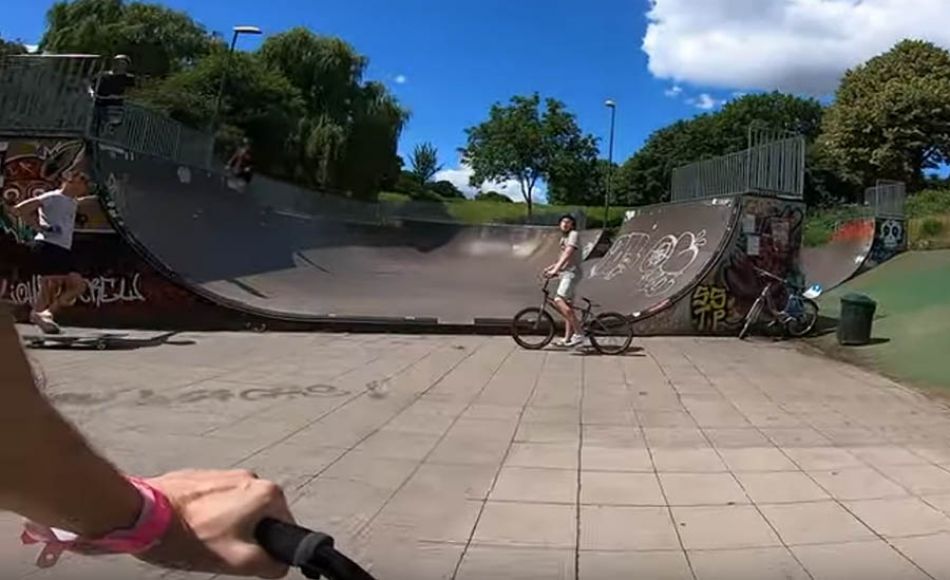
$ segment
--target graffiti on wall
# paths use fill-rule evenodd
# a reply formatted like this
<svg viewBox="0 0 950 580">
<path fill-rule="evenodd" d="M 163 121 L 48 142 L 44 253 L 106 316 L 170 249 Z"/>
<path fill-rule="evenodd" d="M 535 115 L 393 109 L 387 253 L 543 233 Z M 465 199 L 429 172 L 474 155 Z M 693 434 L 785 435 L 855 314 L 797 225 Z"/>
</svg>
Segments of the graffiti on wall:
<svg viewBox="0 0 950 580">
<path fill-rule="evenodd" d="M 722 333 L 738 329 L 746 313 L 760 293 L 764 283 L 754 268 L 759 268 L 801 284 L 804 279 L 798 257 L 801 245 L 804 210 L 803 204 L 768 198 L 746 197 L 743 203 L 741 225 L 732 248 L 727 251 L 718 267 L 706 277 L 694 291 L 690 303 L 693 328 L 703 333 Z"/>
<path fill-rule="evenodd" d="M 877 219 L 875 223 L 874 242 L 864 268 L 875 267 L 906 250 L 907 246 L 906 231 L 906 225 L 903 220 L 895 219 Z"/>
<path fill-rule="evenodd" d="M 698 259 L 702 248 L 707 244 L 707 232 L 703 230 L 665 235 L 654 241 L 649 233 L 631 232 L 618 237 L 608 252 L 591 270 L 591 277 L 612 280 L 632 270 L 640 273 L 636 284 L 637 291 L 648 297 L 657 297 L 662 296 L 676 286 L 678 280 Z"/>
<path fill-rule="evenodd" d="M 702 332 L 715 333 L 728 327 L 732 321 L 728 320 L 734 311 L 732 300 L 726 288 L 714 285 L 701 285 L 697 286 L 692 295 L 690 304 L 693 324 L 696 329 Z"/>
<path fill-rule="evenodd" d="M 707 242 L 707 234 L 705 229 L 695 233 L 687 231 L 677 235 L 667 235 L 656 242 L 641 263 L 640 267 L 641 277 L 639 284 L 639 289 L 645 296 L 652 297 L 662 296 L 676 285 L 677 281 L 689 267 L 694 264 L 699 256 L 700 250 Z"/>
<path fill-rule="evenodd" d="M 85 291 L 79 298 L 80 303 L 95 308 L 117 303 L 146 302 L 140 287 L 140 274 L 134 273 L 128 276 L 118 277 L 97 276 L 86 280 L 87 286 Z M 0 277 L 0 299 L 19 305 L 34 305 L 41 289 L 41 278 L 38 274 L 25 281 L 11 281 Z"/>
<path fill-rule="evenodd" d="M 2 202 L 0 206 L 0 228 L 23 242 L 33 236 L 29 228 L 19 220 L 11 215 L 9 209 L 23 201 L 59 187 L 64 173 L 74 168 L 89 172 L 85 146 L 81 140 L 11 140 L 0 142 L 0 187 L 2 191 Z M 76 223 L 77 230 L 111 231 L 111 227 L 101 208 L 84 208 L 77 212 Z"/>
</svg>

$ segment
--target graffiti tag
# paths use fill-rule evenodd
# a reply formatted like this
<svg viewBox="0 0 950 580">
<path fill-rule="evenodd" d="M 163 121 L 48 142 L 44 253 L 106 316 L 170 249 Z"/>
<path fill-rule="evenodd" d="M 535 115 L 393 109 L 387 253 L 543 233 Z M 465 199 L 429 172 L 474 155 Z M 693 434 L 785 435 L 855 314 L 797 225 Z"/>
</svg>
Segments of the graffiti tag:
<svg viewBox="0 0 950 580">
<path fill-rule="evenodd" d="M 717 286 L 701 285 L 694 290 L 691 302 L 691 309 L 694 326 L 698 331 L 715 332 L 719 330 L 727 320 L 732 303 L 725 288 Z"/>
<path fill-rule="evenodd" d="M 701 249 L 707 242 L 705 229 L 696 233 L 687 231 L 677 236 L 672 234 L 663 237 L 655 244 L 641 264 L 640 269 L 641 274 L 640 289 L 647 297 L 657 297 L 672 289 L 681 275 L 695 263 L 699 255 Z"/>
<path fill-rule="evenodd" d="M 607 253 L 592 269 L 591 277 L 599 277 L 609 281 L 624 273 L 629 267 L 638 261 L 642 249 L 650 241 L 650 236 L 644 233 L 635 232 L 619 236 Z"/>
<path fill-rule="evenodd" d="M 136 273 L 131 276 L 118 278 L 101 276 L 88 279 L 86 289 L 79 299 L 81 303 L 97 308 L 110 304 L 121 302 L 127 303 L 134 302 L 145 302 L 146 300 L 140 289 L 140 274 Z M 35 275 L 29 281 L 21 282 L 11 282 L 5 279 L 0 279 L 0 299 L 20 305 L 31 305 L 35 304 L 41 290 L 41 276 Z"/>
<path fill-rule="evenodd" d="M 250 402 L 255 402 L 267 400 L 307 398 L 326 398 L 346 396 L 349 392 L 330 385 L 317 384 L 305 387 L 287 387 L 253 388 L 236 392 L 228 389 L 200 389 L 192 391 L 173 397 L 162 395 L 150 390 L 139 391 L 139 397 L 135 404 L 141 406 L 156 406 L 189 405 L 207 401 L 227 402 L 235 400 Z"/>
</svg>

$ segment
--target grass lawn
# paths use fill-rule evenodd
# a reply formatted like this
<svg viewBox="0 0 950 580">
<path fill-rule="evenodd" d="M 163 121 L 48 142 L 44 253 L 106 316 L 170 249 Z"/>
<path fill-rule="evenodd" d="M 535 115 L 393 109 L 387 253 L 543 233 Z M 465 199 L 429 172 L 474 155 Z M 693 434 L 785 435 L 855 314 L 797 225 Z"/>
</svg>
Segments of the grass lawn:
<svg viewBox="0 0 950 580">
<path fill-rule="evenodd" d="M 447 214 L 463 223 L 470 224 L 499 223 L 522 223 L 526 215 L 526 206 L 522 203 L 513 203 L 467 200 L 448 200 L 441 203 Z M 603 228 L 603 206 L 597 207 L 560 206 L 535 203 L 533 207 L 535 215 L 551 215 L 555 218 L 566 213 L 570 213 L 580 209 L 586 213 L 588 228 Z M 622 223 L 625 212 L 630 208 L 612 207 L 609 212 L 609 227 L 617 227 Z M 410 197 L 396 193 L 381 193 L 379 197 L 380 202 L 399 204 L 410 202 Z M 437 204 L 441 202 L 427 202 Z"/>
<path fill-rule="evenodd" d="M 908 252 L 826 294 L 821 300 L 822 315 L 838 318 L 840 310 L 840 298 L 847 293 L 856 292 L 870 296 L 878 303 L 873 332 L 876 342 L 864 347 L 843 347 L 838 344 L 834 333 L 812 339 L 811 343 L 830 354 L 874 369 L 897 380 L 950 396 L 950 249 L 922 252 Z"/>
</svg>

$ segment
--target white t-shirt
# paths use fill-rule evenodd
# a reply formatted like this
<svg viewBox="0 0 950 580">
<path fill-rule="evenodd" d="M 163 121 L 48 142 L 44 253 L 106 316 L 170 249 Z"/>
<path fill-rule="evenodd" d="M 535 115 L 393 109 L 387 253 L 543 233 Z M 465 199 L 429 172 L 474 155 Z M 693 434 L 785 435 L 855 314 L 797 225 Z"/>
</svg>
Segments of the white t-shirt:
<svg viewBox="0 0 950 580">
<path fill-rule="evenodd" d="M 560 244 L 562 251 L 569 246 L 574 248 L 574 251 L 562 271 L 571 272 L 579 272 L 579 268 L 582 262 L 582 254 L 579 241 L 579 233 L 575 230 L 573 230 L 561 237 Z"/>
<path fill-rule="evenodd" d="M 56 245 L 66 249 L 71 249 L 78 206 L 77 200 L 63 194 L 61 190 L 54 190 L 40 195 L 36 198 L 41 202 L 38 210 L 39 222 L 43 229 L 35 235 L 35 239 Z"/>
</svg>

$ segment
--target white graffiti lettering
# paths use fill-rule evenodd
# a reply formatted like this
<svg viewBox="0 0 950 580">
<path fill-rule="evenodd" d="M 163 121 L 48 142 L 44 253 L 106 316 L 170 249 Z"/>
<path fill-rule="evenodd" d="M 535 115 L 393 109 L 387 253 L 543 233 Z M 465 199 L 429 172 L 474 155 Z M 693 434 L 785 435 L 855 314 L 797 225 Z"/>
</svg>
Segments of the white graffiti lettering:
<svg viewBox="0 0 950 580">
<path fill-rule="evenodd" d="M 599 277 L 609 281 L 624 273 L 627 269 L 638 261 L 642 250 L 650 240 L 650 236 L 644 233 L 634 232 L 618 237 L 614 242 L 607 253 L 591 270 L 591 277 Z"/>
<path fill-rule="evenodd" d="M 86 291 L 80 296 L 79 302 L 96 308 L 115 303 L 145 302 L 146 300 L 139 287 L 140 276 L 137 272 L 130 277 L 117 278 L 100 276 L 90 279 L 86 279 L 87 285 Z M 12 283 L 5 279 L 0 279 L 0 298 L 19 305 L 34 305 L 40 293 L 41 283 L 41 276 L 33 276 L 29 281 Z"/>
<path fill-rule="evenodd" d="M 664 294 L 674 287 L 678 279 L 697 259 L 701 248 L 707 244 L 705 229 L 697 233 L 687 231 L 678 236 L 671 234 L 663 237 L 655 244 L 640 265 L 641 278 L 639 288 L 648 297 L 656 297 Z"/>
</svg>

